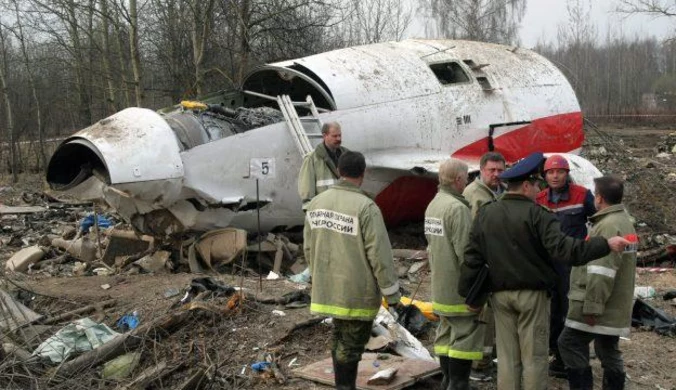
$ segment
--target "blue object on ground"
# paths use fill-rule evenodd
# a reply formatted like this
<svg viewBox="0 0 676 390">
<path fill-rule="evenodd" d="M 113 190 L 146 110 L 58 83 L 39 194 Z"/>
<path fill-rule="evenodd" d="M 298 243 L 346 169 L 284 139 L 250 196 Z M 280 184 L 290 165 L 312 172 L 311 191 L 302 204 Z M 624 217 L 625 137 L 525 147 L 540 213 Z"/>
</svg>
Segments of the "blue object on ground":
<svg viewBox="0 0 676 390">
<path fill-rule="evenodd" d="M 139 325 L 140 321 L 135 311 L 134 313 L 125 315 L 120 318 L 116 323 L 116 327 L 124 331 L 135 329 Z"/>
<path fill-rule="evenodd" d="M 265 371 L 270 366 L 270 362 L 256 362 L 251 365 L 252 369 L 256 371 Z"/>
<path fill-rule="evenodd" d="M 90 214 L 81 221 L 80 226 L 82 232 L 84 233 L 88 232 L 91 227 L 95 225 L 94 215 Z M 99 228 L 107 228 L 113 226 L 112 221 L 101 215 L 97 215 Z"/>
</svg>

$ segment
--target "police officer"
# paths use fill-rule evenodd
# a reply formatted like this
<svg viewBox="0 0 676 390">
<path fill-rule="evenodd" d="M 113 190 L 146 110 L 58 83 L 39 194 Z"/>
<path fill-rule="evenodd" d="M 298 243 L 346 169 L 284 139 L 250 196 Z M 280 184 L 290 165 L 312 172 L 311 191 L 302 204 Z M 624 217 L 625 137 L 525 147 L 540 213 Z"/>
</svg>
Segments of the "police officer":
<svg viewBox="0 0 676 390">
<path fill-rule="evenodd" d="M 499 152 L 487 152 L 480 158 L 480 175 L 470 184 L 463 190 L 463 195 L 470 204 L 472 219 L 474 219 L 480 207 L 484 204 L 496 200 L 505 190 L 503 183 L 499 180 L 499 175 L 505 171 L 505 159 Z M 486 322 L 484 346 L 483 352 L 484 356 L 482 360 L 474 362 L 471 374 L 469 379 L 480 381 L 487 381 L 491 379 L 490 370 L 492 362 L 493 347 L 495 343 L 495 327 L 492 310 L 490 306 L 486 306 L 480 318 Z"/>
<path fill-rule="evenodd" d="M 578 265 L 603 257 L 612 251 L 621 252 L 629 242 L 621 237 L 604 238 L 596 237 L 586 241 L 568 237 L 560 231 L 560 225 L 554 214 L 533 202 L 539 190 L 537 183 L 540 179 L 538 169 L 544 158 L 542 153 L 533 153 L 502 174 L 500 178 L 507 182 L 507 192 L 498 200 L 482 207 L 473 223 L 459 284 L 460 292 L 465 296 L 485 263 L 489 266 L 488 287 L 492 293 L 491 304 L 495 314 L 498 361 L 498 388 L 502 390 L 537 389 L 546 389 L 548 380 L 547 366 L 549 323 L 550 310 L 548 292 L 555 284 L 557 276 L 552 264 L 552 259 Z"/>
<path fill-rule="evenodd" d="M 457 285 L 471 224 L 469 204 L 461 194 L 467 183 L 468 165 L 457 159 L 450 159 L 442 162 L 439 171 L 439 191 L 427 208 L 425 215 L 425 233 L 428 243 L 429 262 L 431 267 L 433 311 L 440 319 L 434 345 L 434 353 L 439 356 L 441 369 L 443 374 L 442 390 L 469 390 L 469 380 L 472 361 L 482 359 L 483 335 L 484 325 L 479 322 L 477 313 L 470 311 L 456 290 L 448 287 Z"/>
<path fill-rule="evenodd" d="M 334 326 L 333 330 L 332 355 L 337 389 L 355 389 L 359 361 L 370 336 L 373 321 L 384 297 L 389 305 L 398 308 L 400 296 L 398 280 L 394 267 L 390 243 L 381 213 L 376 204 L 359 188 L 363 181 L 365 168 L 365 159 L 361 153 L 347 151 L 341 157 L 337 165 L 342 179 L 336 185 L 315 197 L 308 205 L 304 230 L 304 252 L 310 268 L 313 282 L 310 310 L 314 314 L 332 317 Z"/>
<path fill-rule="evenodd" d="M 587 219 L 597 211 L 594 205 L 594 197 L 590 191 L 584 187 L 571 182 L 569 173 L 570 169 L 567 159 L 560 155 L 553 155 L 547 158 L 544 167 L 545 179 L 548 187 L 539 193 L 536 198 L 536 202 L 548 208 L 555 213 L 561 224 L 562 231 L 569 236 L 577 238 L 585 238 L 587 234 Z M 556 263 L 555 268 L 559 276 L 559 281 L 552 291 L 551 304 L 550 335 L 550 353 L 554 355 L 554 359 L 549 363 L 549 375 L 562 378 L 566 377 L 566 370 L 558 350 L 558 339 L 564 327 L 564 323 L 568 308 L 568 292 L 570 280 L 570 266 L 564 264 Z"/>
<path fill-rule="evenodd" d="M 348 149 L 341 146 L 342 140 L 341 125 L 337 122 L 328 122 L 323 125 L 321 130 L 323 142 L 316 147 L 314 151 L 305 157 L 299 174 L 298 185 L 298 191 L 303 203 L 303 209 L 305 209 L 309 201 L 316 195 L 321 193 L 337 182 L 339 177 L 339 172 L 337 168 L 338 160 Z"/>
<path fill-rule="evenodd" d="M 633 303 L 636 261 L 636 244 L 626 248 L 622 254 L 614 253 L 589 263 L 585 266 L 573 267 L 570 280 L 569 309 L 564 329 L 559 338 L 560 353 L 569 371 L 568 379 L 571 390 L 593 390 L 593 377 L 589 361 L 589 343 L 594 340 L 594 349 L 601 362 L 603 369 L 603 389 L 612 390 L 623 390 L 625 381 L 625 375 L 622 357 L 618 344 L 620 336 L 629 336 Z M 635 237 L 636 233 L 629 215 L 622 204 L 623 182 L 615 177 L 602 177 L 595 179 L 595 205 L 599 211 L 590 218 L 593 225 L 590 233 L 590 237 L 610 237 L 616 234 Z"/>
</svg>

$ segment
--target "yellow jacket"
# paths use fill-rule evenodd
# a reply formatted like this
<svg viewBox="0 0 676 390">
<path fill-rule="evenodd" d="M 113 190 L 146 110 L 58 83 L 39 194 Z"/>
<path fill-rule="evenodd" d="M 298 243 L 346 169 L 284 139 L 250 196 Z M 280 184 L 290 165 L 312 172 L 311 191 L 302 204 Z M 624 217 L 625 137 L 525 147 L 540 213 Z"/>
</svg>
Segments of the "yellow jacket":
<svg viewBox="0 0 676 390">
<path fill-rule="evenodd" d="M 381 303 L 381 297 L 385 297 L 389 304 L 396 304 L 400 298 L 398 279 L 394 267 L 391 247 L 386 228 L 379 208 L 367 195 L 356 186 L 346 181 L 341 181 L 330 189 L 318 195 L 308 204 L 304 231 L 304 251 L 312 276 L 311 313 L 349 320 L 371 320 L 375 318 Z"/>
</svg>

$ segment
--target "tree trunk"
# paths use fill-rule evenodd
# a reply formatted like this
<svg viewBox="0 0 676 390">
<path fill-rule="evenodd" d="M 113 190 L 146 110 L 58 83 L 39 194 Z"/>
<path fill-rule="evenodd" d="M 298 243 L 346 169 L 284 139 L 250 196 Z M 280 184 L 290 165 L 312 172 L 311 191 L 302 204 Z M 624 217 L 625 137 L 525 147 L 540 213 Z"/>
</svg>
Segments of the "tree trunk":
<svg viewBox="0 0 676 390">
<path fill-rule="evenodd" d="M 0 64 L 0 87 L 5 103 L 6 124 L 7 128 L 10 157 L 10 167 L 12 174 L 12 180 L 14 184 L 18 181 L 14 128 L 12 106 L 9 92 L 7 76 L 8 63 L 7 52 L 5 44 L 5 35 L 0 24 L 0 46 L 2 61 Z"/>
<path fill-rule="evenodd" d="M 206 6 L 201 1 L 192 1 L 191 6 L 193 15 L 192 22 L 191 38 L 193 47 L 193 58 L 195 83 L 194 84 L 197 97 L 203 94 L 204 74 L 202 67 L 207 39 L 211 30 L 212 16 L 215 0 L 208 0 Z"/>
<path fill-rule="evenodd" d="M 37 166 L 38 170 L 46 169 L 46 155 L 44 147 L 44 132 L 40 100 L 38 97 L 34 74 L 31 64 L 26 46 L 25 38 L 18 5 L 16 0 L 13 2 L 16 15 L 17 31 L 17 36 L 19 40 L 22 54 L 27 73 L 32 96 L 33 99 L 36 106 L 36 118 L 39 144 L 37 154 Z"/>
<path fill-rule="evenodd" d="M 105 101 L 108 115 L 112 114 L 117 111 L 116 100 L 116 96 L 112 74 L 110 61 L 111 51 L 111 47 L 109 35 L 110 31 L 110 23 L 109 21 L 111 16 L 108 7 L 108 0 L 100 0 L 102 17 L 102 26 L 103 32 L 102 36 L 103 40 L 103 51 L 102 60 L 104 75 L 105 80 L 106 78 L 107 94 Z"/>
<path fill-rule="evenodd" d="M 139 30 L 137 6 L 137 0 L 129 0 L 130 22 L 130 51 L 134 83 L 136 106 L 143 107 L 145 98 L 142 82 L 142 72 L 141 57 L 139 47 Z"/>
</svg>

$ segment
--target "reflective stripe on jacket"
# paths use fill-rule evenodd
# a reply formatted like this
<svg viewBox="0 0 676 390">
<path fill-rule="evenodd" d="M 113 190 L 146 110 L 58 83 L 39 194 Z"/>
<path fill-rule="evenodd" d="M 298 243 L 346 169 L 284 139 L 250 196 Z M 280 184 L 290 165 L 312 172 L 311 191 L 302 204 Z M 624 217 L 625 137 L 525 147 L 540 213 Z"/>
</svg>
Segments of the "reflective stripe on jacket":
<svg viewBox="0 0 676 390">
<path fill-rule="evenodd" d="M 431 277 L 433 309 L 436 314 L 444 316 L 473 315 L 468 309 L 465 301 L 452 286 L 457 286 L 460 274 L 460 268 L 464 258 L 464 252 L 468 241 L 471 224 L 471 219 L 469 205 L 462 195 L 445 186 L 440 186 L 439 191 L 427 207 L 425 214 L 425 234 L 428 244 L 429 261 L 431 269 Z"/>
<path fill-rule="evenodd" d="M 568 327 L 592 333 L 616 336 L 628 336 L 630 331 L 636 264 L 637 249 L 634 245 L 628 247 L 622 254 L 612 253 L 600 259 L 590 262 L 586 266 L 572 267 L 569 297 L 569 310 L 566 322 Z M 591 217 L 593 225 L 589 236 L 608 238 L 619 235 L 623 236 L 636 233 L 630 218 L 623 205 L 619 204 L 608 207 L 598 212 Z M 585 323 L 583 315 L 596 315 L 596 325 L 592 326 Z"/>
<path fill-rule="evenodd" d="M 304 230 L 304 251 L 312 276 L 311 313 L 343 319 L 371 320 L 376 317 L 383 295 L 390 304 L 398 302 L 400 297 L 398 280 L 394 267 L 392 252 L 386 228 L 379 208 L 368 196 L 355 185 L 343 180 L 321 194 L 317 195 L 308 205 Z"/>
<path fill-rule="evenodd" d="M 298 179 L 298 191 L 305 208 L 310 200 L 317 195 L 323 192 L 333 185 L 337 183 L 339 179 L 339 174 L 336 165 L 329 155 L 323 142 L 315 147 L 315 150 L 304 158 L 300 171 Z M 340 146 L 340 155 L 349 150 Z"/>
</svg>

